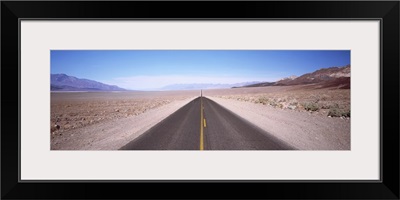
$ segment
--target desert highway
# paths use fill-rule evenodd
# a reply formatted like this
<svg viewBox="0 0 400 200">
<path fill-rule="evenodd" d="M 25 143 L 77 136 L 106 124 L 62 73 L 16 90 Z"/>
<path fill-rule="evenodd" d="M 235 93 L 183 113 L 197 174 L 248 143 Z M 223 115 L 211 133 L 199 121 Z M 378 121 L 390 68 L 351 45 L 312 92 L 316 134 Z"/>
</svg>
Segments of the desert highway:
<svg viewBox="0 0 400 200">
<path fill-rule="evenodd" d="M 292 148 L 268 133 L 253 125 L 239 116 L 235 114 L 209 99 L 202 97 L 198 97 L 178 110 L 162 121 L 134 140 L 122 147 L 121 150 L 291 150 Z"/>
</svg>

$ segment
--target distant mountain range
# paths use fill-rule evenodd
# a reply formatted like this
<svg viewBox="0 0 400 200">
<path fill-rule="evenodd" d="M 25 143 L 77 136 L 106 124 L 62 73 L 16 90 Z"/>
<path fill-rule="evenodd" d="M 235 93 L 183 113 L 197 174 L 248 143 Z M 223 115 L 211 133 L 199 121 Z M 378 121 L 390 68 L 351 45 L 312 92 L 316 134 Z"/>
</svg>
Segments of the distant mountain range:
<svg viewBox="0 0 400 200">
<path fill-rule="evenodd" d="M 189 90 L 212 89 L 234 88 L 247 87 L 283 86 L 315 84 L 319 87 L 336 87 L 342 89 L 350 89 L 350 64 L 342 67 L 333 67 L 320 69 L 311 73 L 308 73 L 298 77 L 292 76 L 273 82 L 261 82 L 257 81 L 232 84 L 208 84 L 204 83 L 194 84 L 174 84 L 163 87 L 158 90 L 165 90 L 163 91 L 172 90 Z M 109 85 L 99 82 L 93 80 L 77 78 L 73 76 L 69 76 L 65 74 L 51 74 L 51 91 L 123 91 L 127 90 L 114 85 Z"/>
<path fill-rule="evenodd" d="M 77 78 L 73 76 L 69 76 L 65 74 L 51 74 L 51 91 L 124 91 L 125 89 L 119 87 L 114 85 L 109 85 L 95 81 L 86 79 L 83 79 Z"/>
<path fill-rule="evenodd" d="M 247 85 L 243 87 L 254 87 L 275 86 L 279 86 L 300 85 L 313 84 L 317 84 L 321 87 L 337 87 L 341 89 L 350 89 L 350 77 L 351 65 L 345 65 L 347 66 L 337 67 L 323 68 L 318 70 L 311 73 L 308 73 L 298 77 L 294 76 L 288 77 L 275 82 L 263 82 L 255 84 Z"/>
<path fill-rule="evenodd" d="M 258 81 L 254 81 L 252 82 L 247 82 L 231 84 L 208 84 L 204 83 L 194 84 L 174 84 L 166 86 L 160 89 L 161 90 L 191 90 L 210 89 L 219 89 L 237 87 L 242 87 L 247 85 L 251 85 L 259 83 Z"/>
</svg>

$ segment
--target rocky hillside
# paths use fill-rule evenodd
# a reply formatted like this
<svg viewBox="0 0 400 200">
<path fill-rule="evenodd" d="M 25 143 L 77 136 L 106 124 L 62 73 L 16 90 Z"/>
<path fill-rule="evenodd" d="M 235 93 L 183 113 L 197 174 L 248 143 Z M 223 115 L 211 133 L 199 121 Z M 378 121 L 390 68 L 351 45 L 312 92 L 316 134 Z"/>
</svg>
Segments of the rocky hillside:
<svg viewBox="0 0 400 200">
<path fill-rule="evenodd" d="M 292 79 L 287 79 L 281 80 L 276 82 L 276 85 L 296 85 L 305 84 L 318 83 L 335 80 L 335 79 L 339 78 L 350 77 L 350 65 L 346 65 L 348 66 L 341 67 L 337 67 L 323 68 L 311 73 L 308 73 L 296 78 Z"/>
<path fill-rule="evenodd" d="M 308 73 L 298 77 L 294 76 L 288 77 L 275 82 L 267 82 L 249 85 L 245 87 L 252 87 L 275 86 L 280 86 L 299 85 L 316 84 L 323 88 L 332 87 L 337 87 L 341 89 L 350 89 L 350 64 L 342 67 L 337 67 L 323 68 L 318 70 L 311 73 Z"/>
<path fill-rule="evenodd" d="M 124 89 L 114 85 L 109 85 L 95 81 L 86 79 L 82 79 L 71 76 L 69 76 L 65 74 L 51 74 L 51 91 L 122 91 L 126 89 Z"/>
</svg>

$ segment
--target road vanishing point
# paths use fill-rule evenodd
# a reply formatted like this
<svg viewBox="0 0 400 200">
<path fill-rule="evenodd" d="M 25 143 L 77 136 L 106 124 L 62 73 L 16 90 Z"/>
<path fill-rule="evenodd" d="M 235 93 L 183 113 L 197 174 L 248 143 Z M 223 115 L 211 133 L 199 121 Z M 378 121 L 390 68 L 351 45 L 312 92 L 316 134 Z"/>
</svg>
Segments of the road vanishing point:
<svg viewBox="0 0 400 200">
<path fill-rule="evenodd" d="M 292 150 L 293 148 L 265 131 L 259 128 L 211 100 L 202 95 L 190 102 L 138 137 L 121 148 L 120 150 Z"/>
</svg>

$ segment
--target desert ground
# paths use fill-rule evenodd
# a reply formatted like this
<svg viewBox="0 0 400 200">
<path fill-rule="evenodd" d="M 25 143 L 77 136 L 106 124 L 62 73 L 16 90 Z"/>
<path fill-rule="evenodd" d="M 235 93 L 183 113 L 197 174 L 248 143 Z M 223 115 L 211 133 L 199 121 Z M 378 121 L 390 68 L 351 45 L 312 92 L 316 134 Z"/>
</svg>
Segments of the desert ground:
<svg viewBox="0 0 400 200">
<path fill-rule="evenodd" d="M 296 149 L 303 150 L 350 150 L 350 89 L 318 88 L 311 85 L 305 86 L 274 86 L 262 87 L 203 90 L 203 95 L 231 111 L 246 120 L 289 144 Z M 51 150 L 116 150 L 127 144 L 176 111 L 196 98 L 200 96 L 200 91 L 137 92 L 51 92 L 51 99 L 50 136 Z"/>
<path fill-rule="evenodd" d="M 284 110 L 293 110 L 303 112 L 307 111 L 315 115 L 318 115 L 331 117 L 350 118 L 350 89 L 320 88 L 316 85 L 309 84 L 311 85 L 283 86 L 253 87 L 251 88 L 242 88 L 222 89 L 208 90 L 204 92 L 205 95 L 219 98 L 236 100 L 242 102 L 251 102 L 256 104 L 260 104 Z"/>
<path fill-rule="evenodd" d="M 320 88 L 310 85 L 305 86 L 277 86 L 246 88 L 236 88 L 228 90 L 210 90 L 203 93 L 211 99 L 229 110 L 240 115 L 241 117 L 259 127 L 279 139 L 289 144 L 296 149 L 303 150 L 350 150 L 350 89 Z"/>
</svg>

